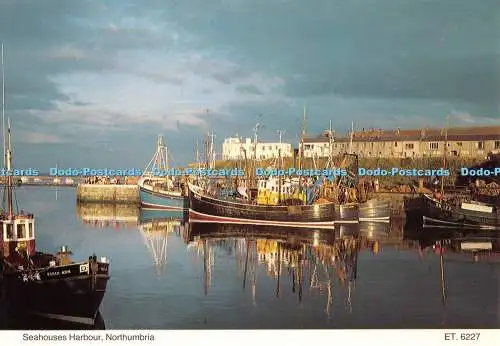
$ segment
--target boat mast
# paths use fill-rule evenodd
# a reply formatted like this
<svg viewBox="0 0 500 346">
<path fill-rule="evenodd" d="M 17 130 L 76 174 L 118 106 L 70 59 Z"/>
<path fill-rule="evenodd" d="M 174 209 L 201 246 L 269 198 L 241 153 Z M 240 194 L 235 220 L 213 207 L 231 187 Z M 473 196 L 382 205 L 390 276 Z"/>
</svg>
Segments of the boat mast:
<svg viewBox="0 0 500 346">
<path fill-rule="evenodd" d="M 13 218 L 13 195 L 12 166 L 12 157 L 11 142 L 11 138 L 10 119 L 8 119 L 8 126 L 7 133 L 8 143 L 6 159 L 7 163 L 7 172 L 8 176 L 7 179 L 8 183 L 7 185 L 8 189 L 7 194 L 8 192 L 7 198 L 8 196 L 8 212 L 9 218 Z"/>
<path fill-rule="evenodd" d="M 209 133 L 208 131 L 205 135 L 204 142 L 204 155 L 205 163 L 204 161 L 205 168 L 208 168 L 209 166 L 209 158 L 208 139 Z"/>
<path fill-rule="evenodd" d="M 1 47 L 1 54 L 2 76 L 2 128 L 3 134 L 2 132 L 3 142 L 3 155 L 4 167 L 6 167 L 6 148 L 5 127 L 5 79 L 4 58 L 4 46 L 2 42 Z"/>
<path fill-rule="evenodd" d="M 282 193 L 282 177 L 279 173 L 278 175 L 278 205 L 281 205 Z M 281 149 L 278 149 L 278 170 L 280 170 L 282 169 L 281 158 Z"/>
<path fill-rule="evenodd" d="M 304 162 L 305 161 L 304 152 L 304 138 L 306 134 L 306 105 L 304 105 L 303 113 L 303 117 L 301 127 L 300 140 L 299 144 L 300 148 L 299 153 L 299 168 L 301 171 L 304 167 L 303 161 Z"/>
<path fill-rule="evenodd" d="M 332 166 L 333 161 L 333 133 L 332 124 L 332 120 L 330 120 L 329 127 L 329 134 L 328 132 L 329 138 L 329 163 L 328 167 L 329 169 L 331 164 Z"/>
<path fill-rule="evenodd" d="M 448 138 L 448 130 L 449 116 L 448 114 L 446 118 L 445 131 L 445 141 L 443 153 L 443 169 L 446 169 L 446 163 L 447 165 L 446 158 L 447 154 Z M 441 189 L 440 194 L 441 192 L 441 199 L 444 195 L 444 177 L 441 177 Z"/>
<path fill-rule="evenodd" d="M 349 150 L 349 154 L 352 154 L 353 141 L 354 133 L 354 123 L 352 120 L 351 128 L 350 139 Z"/>
<path fill-rule="evenodd" d="M 164 148 L 165 154 L 163 155 L 165 155 L 164 159 L 165 165 L 166 170 L 168 171 L 170 167 L 169 168 L 168 151 L 168 147 L 164 144 L 163 143 L 163 137 L 161 137 L 161 142 L 162 140 L 161 144 Z"/>
<path fill-rule="evenodd" d="M 5 129 L 5 80 L 4 57 L 4 46 L 2 42 L 1 47 L 1 54 L 2 76 L 2 128 L 3 136 L 4 166 L 7 170 L 7 194 L 8 212 L 9 218 L 13 218 L 13 196 L 12 165 L 12 153 L 11 149 L 10 128 L 10 119 L 8 122 L 7 136 Z M 7 142 L 8 140 L 8 148 L 6 148 Z"/>
<path fill-rule="evenodd" d="M 215 142 L 214 140 L 215 138 L 214 132 L 212 130 L 211 137 L 211 142 L 210 146 L 211 150 L 211 167 L 209 168 L 215 168 L 216 155 Z"/>
<path fill-rule="evenodd" d="M 253 181 L 255 170 L 256 172 L 257 157 L 258 137 L 258 133 L 259 129 L 261 126 L 260 122 L 256 123 L 256 124 L 254 128 L 254 153 L 253 164 L 251 170 L 251 175 L 250 177 Z"/>
</svg>

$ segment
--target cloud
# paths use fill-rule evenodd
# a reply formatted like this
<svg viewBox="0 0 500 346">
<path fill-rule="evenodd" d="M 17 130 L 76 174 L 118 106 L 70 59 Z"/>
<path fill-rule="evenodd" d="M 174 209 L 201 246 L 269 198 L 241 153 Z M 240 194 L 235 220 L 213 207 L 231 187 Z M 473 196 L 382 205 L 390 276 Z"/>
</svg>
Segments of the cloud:
<svg viewBox="0 0 500 346">
<path fill-rule="evenodd" d="M 291 139 L 299 129 L 303 105 L 309 105 L 308 132 L 322 131 L 332 119 L 334 128 L 345 131 L 353 120 L 360 126 L 408 127 L 444 124 L 445 115 L 457 110 L 452 122 L 478 125 L 496 123 L 500 117 L 500 47 L 498 43 L 500 24 L 497 17 L 500 6 L 497 0 L 483 0 L 481 6 L 466 0 L 446 0 L 435 2 L 405 0 L 351 1 L 290 0 L 286 1 L 200 0 L 160 2 L 156 0 L 101 1 L 29 0 L 22 1 L 4 0 L 0 12 L 0 31 L 6 46 L 6 73 L 7 113 L 14 123 L 14 129 L 20 128 L 27 133 L 51 134 L 74 142 L 113 137 L 112 148 L 118 148 L 129 145 L 131 136 L 146 138 L 162 131 L 182 145 L 179 154 L 186 149 L 194 139 L 208 129 L 216 129 L 220 139 L 235 132 L 250 134 L 260 112 L 266 127 L 261 134 L 262 138 L 275 138 L 277 129 L 285 129 Z M 143 142 L 137 142 L 134 155 L 116 155 L 108 160 L 144 155 Z M 71 155 L 50 150 L 50 155 Z M 39 135 L 39 141 L 51 138 Z"/>
<path fill-rule="evenodd" d="M 73 47 L 70 45 L 66 46 L 58 47 L 50 51 L 48 55 L 49 59 L 64 60 L 82 60 L 87 58 L 88 57 L 83 50 L 76 47 Z"/>
<path fill-rule="evenodd" d="M 22 142 L 32 144 L 49 144 L 64 143 L 63 139 L 56 135 L 47 133 L 37 132 L 21 131 L 19 132 L 20 142 Z"/>
<path fill-rule="evenodd" d="M 254 85 L 239 85 L 238 87 L 237 85 L 237 90 L 242 93 L 253 94 L 258 95 L 262 95 L 262 92 Z"/>
<path fill-rule="evenodd" d="M 474 116 L 468 113 L 460 112 L 456 111 L 452 111 L 450 115 L 451 121 L 454 123 L 458 122 L 461 123 L 465 123 L 473 126 L 477 124 L 481 124 L 496 125 L 496 126 L 500 125 L 500 118 L 480 117 Z M 500 133 L 499 136 L 500 138 Z"/>
</svg>

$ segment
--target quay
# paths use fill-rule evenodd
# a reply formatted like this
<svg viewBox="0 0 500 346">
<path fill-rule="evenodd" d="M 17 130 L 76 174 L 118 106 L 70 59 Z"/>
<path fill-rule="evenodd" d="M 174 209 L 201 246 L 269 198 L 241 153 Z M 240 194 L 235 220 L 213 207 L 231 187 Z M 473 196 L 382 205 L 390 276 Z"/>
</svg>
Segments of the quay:
<svg viewBox="0 0 500 346">
<path fill-rule="evenodd" d="M 129 204 L 140 205 L 140 197 L 138 185 L 116 184 L 78 184 L 76 190 L 77 198 L 77 202 L 82 203 L 96 202 L 101 203 L 110 203 Z"/>
</svg>

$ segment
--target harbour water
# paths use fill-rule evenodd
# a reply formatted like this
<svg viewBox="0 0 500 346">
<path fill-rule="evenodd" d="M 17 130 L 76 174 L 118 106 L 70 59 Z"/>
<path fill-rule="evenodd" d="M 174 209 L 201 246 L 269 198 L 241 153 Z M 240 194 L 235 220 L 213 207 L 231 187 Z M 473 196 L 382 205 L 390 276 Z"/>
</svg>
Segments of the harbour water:
<svg viewBox="0 0 500 346">
<path fill-rule="evenodd" d="M 416 241 L 404 241 L 401 224 L 387 229 L 389 233 L 368 231 L 358 251 L 336 252 L 332 245 L 339 230 L 329 233 L 308 231 L 280 236 L 247 234 L 234 228 L 228 230 L 196 226 L 196 232 L 188 232 L 188 225 L 177 222 L 160 223 L 154 232 L 131 224 L 127 226 L 98 226 L 93 223 L 84 223 L 78 215 L 74 188 L 64 188 L 57 191 L 52 188 L 23 187 L 15 191 L 20 207 L 37 215 L 37 249 L 54 252 L 62 245 L 69 245 L 75 259 L 84 259 L 91 252 L 110 258 L 110 282 L 100 311 L 104 323 L 99 328 L 114 329 L 225 329 L 372 328 L 498 328 L 500 324 L 500 263 L 488 261 L 474 261 L 469 253 L 444 254 L 444 281 L 441 275 L 440 257 L 431 248 L 420 251 Z M 55 328 L 51 321 L 24 321 L 20 324 L 9 320 L 6 328 Z"/>
</svg>

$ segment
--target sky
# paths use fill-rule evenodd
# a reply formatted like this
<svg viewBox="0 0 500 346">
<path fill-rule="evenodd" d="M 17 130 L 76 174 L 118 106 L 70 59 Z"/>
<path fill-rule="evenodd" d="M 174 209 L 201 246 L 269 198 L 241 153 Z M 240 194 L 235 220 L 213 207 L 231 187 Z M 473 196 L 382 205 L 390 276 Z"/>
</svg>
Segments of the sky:
<svg viewBox="0 0 500 346">
<path fill-rule="evenodd" d="M 219 153 L 222 140 L 231 135 L 252 136 L 256 123 L 262 124 L 258 137 L 266 141 L 278 141 L 277 131 L 284 131 L 283 141 L 297 143 L 304 106 L 307 111 L 307 133 L 317 134 L 332 125 L 337 134 L 346 134 L 353 121 L 356 128 L 397 128 L 443 127 L 448 114 L 450 126 L 500 125 L 500 2 L 496 0 L 307 0 L 42 0 L 0 0 L 0 37 L 5 49 L 5 115 L 11 119 L 16 167 L 46 170 L 50 167 L 144 168 L 154 154 L 157 135 L 163 134 L 175 165 L 193 161 L 196 143 L 209 131 L 214 131 Z"/>
</svg>

